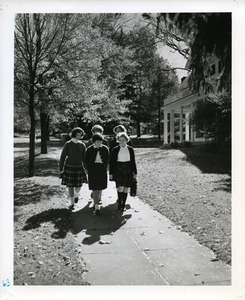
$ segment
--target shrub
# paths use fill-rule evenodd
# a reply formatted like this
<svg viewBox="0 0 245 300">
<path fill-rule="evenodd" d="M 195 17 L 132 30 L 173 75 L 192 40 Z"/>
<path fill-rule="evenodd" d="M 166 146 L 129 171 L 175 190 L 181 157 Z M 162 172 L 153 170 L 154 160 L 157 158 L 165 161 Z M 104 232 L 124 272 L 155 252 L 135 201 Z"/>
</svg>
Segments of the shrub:
<svg viewBox="0 0 245 300">
<path fill-rule="evenodd" d="M 221 93 L 213 94 L 202 100 L 197 101 L 196 106 L 190 117 L 190 120 L 195 130 L 203 131 L 205 137 L 213 139 L 219 143 L 223 143 L 229 141 L 231 138 L 231 92 L 223 92 Z"/>
<path fill-rule="evenodd" d="M 174 148 L 179 148 L 180 147 L 179 143 L 175 141 L 176 142 L 171 142 L 170 145 L 170 147 L 176 149 Z"/>
<path fill-rule="evenodd" d="M 193 144 L 189 141 L 184 141 L 183 144 L 184 147 L 191 147 L 192 145 Z"/>
</svg>

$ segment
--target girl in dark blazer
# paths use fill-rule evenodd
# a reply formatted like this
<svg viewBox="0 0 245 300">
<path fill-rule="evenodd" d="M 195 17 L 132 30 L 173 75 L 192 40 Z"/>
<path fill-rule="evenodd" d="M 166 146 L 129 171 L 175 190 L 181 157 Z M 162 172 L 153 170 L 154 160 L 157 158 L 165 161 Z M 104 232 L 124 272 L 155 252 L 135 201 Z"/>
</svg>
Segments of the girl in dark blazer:
<svg viewBox="0 0 245 300">
<path fill-rule="evenodd" d="M 125 205 L 128 193 L 128 189 L 130 188 L 133 178 L 137 178 L 137 170 L 136 166 L 135 155 L 133 147 L 127 145 L 129 138 L 126 132 L 122 132 L 117 135 L 119 145 L 113 148 L 111 155 L 110 162 L 110 168 L 109 172 L 110 176 L 110 180 L 115 180 L 118 193 L 118 210 L 124 211 Z"/>
<path fill-rule="evenodd" d="M 88 173 L 88 182 L 89 188 L 92 192 L 94 203 L 95 208 L 94 213 L 98 215 L 100 214 L 99 209 L 99 202 L 101 198 L 102 189 L 103 190 L 107 188 L 107 172 L 109 160 L 109 152 L 108 147 L 102 144 L 103 136 L 99 133 L 93 134 L 92 140 L 93 144 L 87 148 L 85 155 L 85 163 Z"/>
</svg>

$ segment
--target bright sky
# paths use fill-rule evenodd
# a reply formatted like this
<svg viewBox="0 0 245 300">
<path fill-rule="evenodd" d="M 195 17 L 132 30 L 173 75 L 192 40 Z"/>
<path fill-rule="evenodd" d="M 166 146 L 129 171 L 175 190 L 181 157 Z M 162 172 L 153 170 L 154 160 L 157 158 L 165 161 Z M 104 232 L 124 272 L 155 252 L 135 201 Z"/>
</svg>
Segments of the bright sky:
<svg viewBox="0 0 245 300">
<path fill-rule="evenodd" d="M 180 54 L 176 51 L 174 53 L 174 50 L 167 46 L 161 46 L 163 47 L 158 47 L 159 52 L 161 56 L 165 59 L 167 59 L 171 67 L 185 68 L 186 63 L 186 59 Z M 182 77 L 187 76 L 187 71 L 177 69 L 176 72 L 180 80 Z"/>
</svg>

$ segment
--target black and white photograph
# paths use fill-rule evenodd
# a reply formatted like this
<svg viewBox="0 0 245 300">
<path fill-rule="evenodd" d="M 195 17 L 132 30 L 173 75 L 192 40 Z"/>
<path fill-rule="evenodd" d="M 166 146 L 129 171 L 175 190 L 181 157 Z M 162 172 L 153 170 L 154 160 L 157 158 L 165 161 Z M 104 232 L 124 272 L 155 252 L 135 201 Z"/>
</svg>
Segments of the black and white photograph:
<svg viewBox="0 0 245 300">
<path fill-rule="evenodd" d="M 11 42 L 9 87 L 6 92 L 1 92 L 1 137 L 3 148 L 9 154 L 1 153 L 1 187 L 6 213 L 6 221 L 11 220 L 8 237 L 6 224 L 2 241 L 8 238 L 7 254 L 2 256 L 3 268 L 1 289 L 5 299 L 51 299 L 55 296 L 44 293 L 45 288 L 55 288 L 64 297 L 63 288 L 76 289 L 75 300 L 91 292 L 104 299 L 131 297 L 169 299 L 245 299 L 244 280 L 237 275 L 245 264 L 242 257 L 244 224 L 242 208 L 244 173 L 240 167 L 244 164 L 238 155 L 243 148 L 242 131 L 238 121 L 243 121 L 238 88 L 242 81 L 238 58 L 234 59 L 234 52 L 243 53 L 237 44 L 237 30 L 241 13 L 238 2 L 215 6 L 190 6 L 180 9 L 173 5 L 138 6 L 125 9 L 120 6 L 92 9 L 75 2 L 77 9 L 63 1 L 54 1 L 56 6 L 26 4 L 26 10 L 16 1 L 11 2 L 11 7 L 1 6 L 8 12 L 1 24 L 11 15 L 12 21 L 6 42 Z M 1 56 L 2 77 L 5 64 Z M 7 121 L 7 115 L 12 115 L 12 120 Z M 1 78 L 1 87 L 6 82 Z"/>
</svg>

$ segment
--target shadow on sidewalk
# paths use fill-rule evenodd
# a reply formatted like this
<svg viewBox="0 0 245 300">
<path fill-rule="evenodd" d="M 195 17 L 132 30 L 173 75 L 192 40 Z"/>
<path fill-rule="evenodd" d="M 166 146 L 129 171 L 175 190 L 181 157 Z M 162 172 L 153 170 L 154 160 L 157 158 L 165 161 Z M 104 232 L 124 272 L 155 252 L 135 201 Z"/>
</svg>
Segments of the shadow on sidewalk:
<svg viewBox="0 0 245 300">
<path fill-rule="evenodd" d="M 87 236 L 82 240 L 82 244 L 90 245 L 101 240 L 101 236 L 113 234 L 131 218 L 132 214 L 126 214 L 126 212 L 122 213 L 117 211 L 117 204 L 115 203 L 102 208 L 99 216 L 93 214 L 93 209 L 89 207 L 89 203 L 82 209 L 72 214 L 72 230 L 73 234 L 77 234 L 83 231 Z"/>
<path fill-rule="evenodd" d="M 89 203 L 80 210 L 72 213 L 70 210 L 64 208 L 62 209 L 50 209 L 34 215 L 26 220 L 26 223 L 22 230 L 26 230 L 26 231 L 39 228 L 44 223 L 51 222 L 56 230 L 55 232 L 51 233 L 51 237 L 57 239 L 64 239 L 70 230 L 74 235 L 86 229 L 86 233 L 90 237 L 86 237 L 83 241 L 84 244 L 92 244 L 100 240 L 100 236 L 111 234 L 118 230 L 121 226 L 125 224 L 127 220 L 131 218 L 131 214 L 126 214 L 122 215 L 122 213 L 116 211 L 116 204 L 112 204 L 105 207 L 101 209 L 101 215 L 97 216 L 93 215 L 93 209 L 89 208 Z"/>
</svg>

